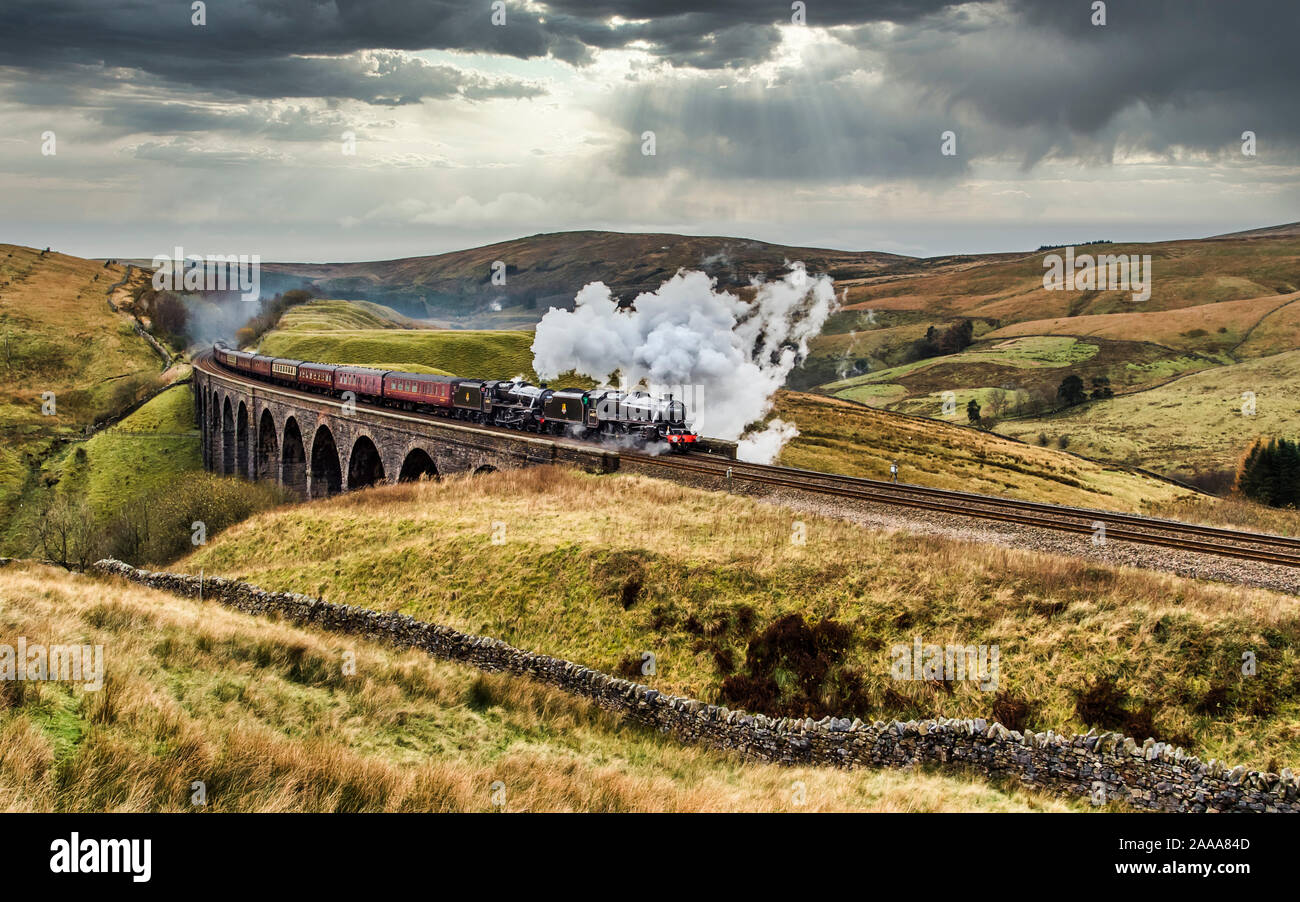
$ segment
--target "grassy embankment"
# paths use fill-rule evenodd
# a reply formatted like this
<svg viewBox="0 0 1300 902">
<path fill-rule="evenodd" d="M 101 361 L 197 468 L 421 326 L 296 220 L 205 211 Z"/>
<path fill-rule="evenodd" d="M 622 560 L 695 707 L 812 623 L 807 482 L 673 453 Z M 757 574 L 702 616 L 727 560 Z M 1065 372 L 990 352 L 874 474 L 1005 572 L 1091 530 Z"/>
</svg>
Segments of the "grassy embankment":
<svg viewBox="0 0 1300 902">
<path fill-rule="evenodd" d="M 40 502 L 21 511 L 22 517 L 11 527 L 16 535 L 37 536 L 36 521 L 47 508 L 74 522 L 74 541 L 89 559 L 110 555 L 144 564 L 162 565 L 190 549 L 194 522 L 201 521 L 207 534 L 213 534 L 248 515 L 282 503 L 287 497 L 276 487 L 208 473 L 203 469 L 190 385 L 168 388 L 117 424 L 69 447 L 41 470 L 41 483 L 47 486 Z M 33 550 L 39 557 L 47 552 L 42 543 Z"/>
<path fill-rule="evenodd" d="M 491 811 L 495 781 L 503 782 L 506 811 L 943 810 L 1086 810 L 1086 802 L 1057 800 L 951 773 L 782 768 L 742 763 L 731 756 L 692 748 L 622 722 L 592 706 L 526 680 L 495 676 L 331 634 L 295 627 L 120 583 L 98 581 L 45 568 L 10 568 L 0 571 L 0 619 L 6 635 L 23 635 L 32 643 L 103 644 L 107 681 L 98 693 L 65 683 L 0 683 L 0 809 L 23 811 Z M 199 810 L 190 803 L 196 779 L 206 786 L 207 806 Z M 342 675 L 343 652 L 355 654 L 356 675 Z"/>
<path fill-rule="evenodd" d="M 266 587 L 319 593 L 331 601 L 391 609 L 642 679 L 662 689 L 768 713 L 841 714 L 868 717 L 995 716 L 1010 726 L 1086 731 L 1090 725 L 1178 742 L 1204 755 L 1273 769 L 1300 759 L 1300 619 L 1295 598 L 1038 554 L 875 531 L 653 480 L 539 469 L 369 491 L 251 518 L 177 565 L 180 570 L 243 577 Z M 918 636 L 928 643 L 997 644 L 1001 651 L 1000 692 L 982 692 L 969 683 L 920 684 L 890 678 L 890 647 Z M 1241 658 L 1247 650 L 1257 655 L 1259 675 L 1242 677 Z M 640 677 L 641 655 L 650 650 L 657 658 L 657 674 Z M 790 542 L 795 518 L 807 523 L 807 545 Z M 505 543 L 491 540 L 503 523 Z"/>
<path fill-rule="evenodd" d="M 997 435 L 945 423 L 902 416 L 812 394 L 782 392 L 777 396 L 776 415 L 797 424 L 801 433 L 784 448 L 778 462 L 788 466 L 888 480 L 890 463 L 898 462 L 900 482 L 1070 505 L 1139 512 L 1148 504 L 1173 502 L 1193 497 L 1193 493 L 1167 482 L 1122 468 L 1095 463 L 1049 448 L 1015 442 Z"/>
<path fill-rule="evenodd" d="M 31 508 L 41 506 L 46 486 L 40 477 L 42 467 L 88 426 L 115 415 L 178 374 L 161 374 L 162 361 L 132 329 L 129 317 L 113 313 L 107 302 L 107 289 L 124 277 L 125 267 L 10 245 L 0 245 L 0 424 L 3 428 L 0 459 L 0 551 L 26 553 L 14 525 L 25 519 Z M 52 393 L 54 415 L 42 412 L 48 393 Z"/>
</svg>

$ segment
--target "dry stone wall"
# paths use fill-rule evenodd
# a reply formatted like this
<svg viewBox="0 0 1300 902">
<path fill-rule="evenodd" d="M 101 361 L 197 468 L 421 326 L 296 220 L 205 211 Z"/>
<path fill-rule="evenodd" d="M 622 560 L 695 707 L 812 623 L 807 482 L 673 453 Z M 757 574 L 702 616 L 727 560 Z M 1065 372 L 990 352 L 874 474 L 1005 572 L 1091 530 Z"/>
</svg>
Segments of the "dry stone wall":
<svg viewBox="0 0 1300 902">
<path fill-rule="evenodd" d="M 300 594 L 270 592 L 240 581 L 142 570 L 112 559 L 95 563 L 92 570 L 176 594 L 212 600 L 249 614 L 275 613 L 294 622 L 347 633 L 471 665 L 486 671 L 505 672 L 537 679 L 683 741 L 729 750 L 751 760 L 782 764 L 851 767 L 905 767 L 928 763 L 958 767 L 1055 793 L 1124 802 L 1138 809 L 1186 812 L 1300 812 L 1300 782 L 1286 769 L 1279 776 L 1203 761 L 1178 748 L 1148 739 L 1142 743 L 1115 733 L 1076 735 L 1009 731 L 995 721 L 947 719 L 893 722 L 828 717 L 822 720 L 773 718 L 677 697 L 558 658 L 520 650 L 495 639 L 471 635 L 403 615 L 332 603 Z"/>
</svg>

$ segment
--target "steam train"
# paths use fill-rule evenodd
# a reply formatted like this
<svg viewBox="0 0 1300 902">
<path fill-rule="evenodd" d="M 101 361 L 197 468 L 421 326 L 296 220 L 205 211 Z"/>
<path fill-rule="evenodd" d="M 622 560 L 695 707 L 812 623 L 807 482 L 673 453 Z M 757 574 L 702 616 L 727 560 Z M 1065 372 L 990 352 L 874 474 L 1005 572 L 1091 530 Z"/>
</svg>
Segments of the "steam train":
<svg viewBox="0 0 1300 902">
<path fill-rule="evenodd" d="M 355 366 L 331 365 L 264 356 L 234 349 L 219 341 L 213 344 L 214 358 L 219 365 L 283 387 L 340 397 L 350 392 L 354 400 L 537 433 L 609 440 L 630 439 L 650 444 L 664 442 L 674 451 L 684 453 L 699 439 L 686 422 L 686 405 L 670 396 L 655 397 L 642 391 L 628 392 L 606 389 L 552 389 L 519 380 L 487 380 L 381 370 Z"/>
</svg>

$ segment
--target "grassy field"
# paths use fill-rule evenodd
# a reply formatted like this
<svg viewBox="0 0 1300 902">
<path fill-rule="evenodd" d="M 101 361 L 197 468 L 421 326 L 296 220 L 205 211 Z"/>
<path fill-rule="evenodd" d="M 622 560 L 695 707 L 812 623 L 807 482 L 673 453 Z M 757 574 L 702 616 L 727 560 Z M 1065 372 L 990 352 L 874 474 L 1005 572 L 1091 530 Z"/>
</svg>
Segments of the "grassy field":
<svg viewBox="0 0 1300 902">
<path fill-rule="evenodd" d="M 44 475 L 51 480 L 57 480 L 58 491 L 86 498 L 96 518 L 107 517 L 132 498 L 151 494 L 191 473 L 202 470 L 198 432 L 194 417 L 193 389 L 186 383 L 167 389 L 117 424 L 76 445 L 70 453 L 45 468 Z"/>
<path fill-rule="evenodd" d="M 33 461 L 26 488 L 0 534 L 0 547 L 20 557 L 31 553 L 36 520 L 55 498 L 61 497 L 75 503 L 86 502 L 86 515 L 101 524 L 135 499 L 156 492 L 194 472 L 202 470 L 193 411 L 193 394 L 189 385 L 177 385 L 162 392 L 119 423 L 84 440 L 53 446 L 44 461 Z"/>
<path fill-rule="evenodd" d="M 192 524 L 200 519 L 211 534 L 247 515 L 284 502 L 286 498 L 277 487 L 209 474 L 202 467 L 198 432 L 194 424 L 193 393 L 188 383 L 166 389 L 119 422 L 85 440 L 62 445 L 44 462 L 0 536 L 0 548 L 15 556 L 43 556 L 48 552 L 39 538 L 39 523 L 53 510 L 67 510 L 67 516 L 81 522 L 74 544 L 85 548 L 91 560 L 109 554 L 141 564 L 163 565 L 191 547 Z"/>
<path fill-rule="evenodd" d="M 1300 351 L 1292 351 L 1188 375 L 1157 388 L 1075 408 L 1048 417 L 1002 422 L 998 431 L 1030 441 L 1041 432 L 1053 439 L 1068 435 L 1071 449 L 1089 456 L 1125 462 L 1186 477 L 1216 469 L 1231 469 L 1256 435 L 1300 435 L 1300 406 L 1296 402 L 1295 386 L 1300 384 Z M 1255 415 L 1243 415 L 1244 393 L 1255 393 Z"/>
<path fill-rule="evenodd" d="M 728 755 L 680 746 L 670 739 L 623 723 L 593 706 L 524 680 L 476 671 L 336 635 L 290 626 L 112 581 L 107 583 L 40 567 L 0 570 L 0 619 L 6 635 L 24 635 L 30 643 L 102 644 L 107 678 L 100 692 L 65 683 L 0 683 L 0 809 L 11 811 L 193 811 L 191 782 L 204 781 L 208 811 L 492 811 L 493 783 L 504 783 L 506 811 L 974 811 L 1086 810 L 1086 803 L 1056 800 L 951 774 L 794 768 L 745 764 Z M 344 677 L 341 667 L 344 651 L 355 654 L 356 674 Z M 796 804 L 797 784 L 803 784 L 804 803 Z"/>
<path fill-rule="evenodd" d="M 822 385 L 818 390 L 840 398 L 920 416 L 943 418 L 944 392 L 954 392 L 957 405 L 947 419 L 966 421 L 966 403 L 973 397 L 980 403 L 984 417 L 1016 412 L 1021 405 L 1035 401 L 1049 408 L 1056 405 L 1057 388 L 1067 375 L 1077 375 L 1090 387 L 1093 379 L 1106 377 L 1115 393 L 1132 392 L 1160 384 L 1179 375 L 1220 366 L 1225 361 L 1193 353 L 1182 354 L 1153 343 L 1104 339 L 1085 340 L 1063 335 L 1029 335 L 1021 337 L 996 338 L 980 341 L 960 353 L 928 358 Z"/>
<path fill-rule="evenodd" d="M 428 328 L 418 321 L 409 318 L 385 306 L 362 300 L 345 300 L 320 299 L 291 307 L 284 312 L 276 328 L 281 331 L 294 332 L 307 332 L 345 330 Z"/>
<path fill-rule="evenodd" d="M 766 713 L 876 717 L 995 716 L 1014 728 L 1083 730 L 1092 725 L 1177 742 L 1206 756 L 1271 768 L 1300 759 L 1300 612 L 1296 598 L 1027 552 L 866 530 L 841 521 L 801 515 L 746 499 L 638 477 L 598 477 L 547 467 L 373 490 L 259 516 L 232 528 L 176 568 L 244 578 L 265 587 L 316 593 L 331 601 L 395 610 L 648 681 L 657 688 Z M 927 642 L 1000 645 L 1000 691 L 983 693 L 971 683 L 923 684 L 891 680 L 889 648 L 919 636 Z M 1241 651 L 1253 650 L 1261 663 L 1257 680 L 1240 675 Z M 657 674 L 640 677 L 641 655 L 648 650 L 656 656 Z M 807 543 L 791 543 L 794 518 L 805 523 Z"/>
</svg>

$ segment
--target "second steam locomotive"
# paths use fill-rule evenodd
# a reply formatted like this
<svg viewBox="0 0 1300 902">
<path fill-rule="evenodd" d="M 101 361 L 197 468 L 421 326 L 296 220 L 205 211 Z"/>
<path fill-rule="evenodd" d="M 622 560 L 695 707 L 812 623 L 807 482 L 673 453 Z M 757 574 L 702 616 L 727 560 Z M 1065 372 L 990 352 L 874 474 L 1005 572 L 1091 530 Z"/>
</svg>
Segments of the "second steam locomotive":
<svg viewBox="0 0 1300 902">
<path fill-rule="evenodd" d="M 349 391 L 356 400 L 479 423 L 548 434 L 615 440 L 621 437 L 649 443 L 665 442 L 673 451 L 684 452 L 699 440 L 686 421 L 686 405 L 669 395 L 657 397 L 641 391 L 627 392 L 608 389 L 552 389 L 516 379 L 490 380 L 380 370 L 364 367 L 322 364 L 267 356 L 238 350 L 217 341 L 213 347 L 214 359 L 223 366 L 284 387 L 341 397 Z"/>
</svg>

